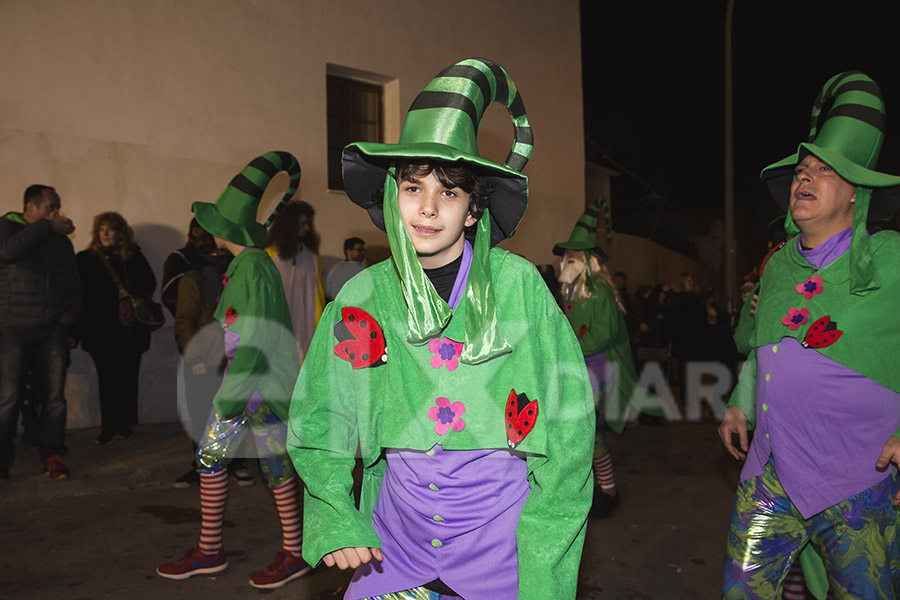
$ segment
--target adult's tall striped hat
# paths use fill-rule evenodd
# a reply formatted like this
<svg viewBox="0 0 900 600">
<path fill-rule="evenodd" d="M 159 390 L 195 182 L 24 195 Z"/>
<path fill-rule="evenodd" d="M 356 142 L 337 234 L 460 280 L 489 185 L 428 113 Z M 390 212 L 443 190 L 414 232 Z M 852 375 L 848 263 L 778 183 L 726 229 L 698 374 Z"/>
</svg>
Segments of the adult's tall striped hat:
<svg viewBox="0 0 900 600">
<path fill-rule="evenodd" d="M 359 142 L 348 145 L 343 152 L 343 174 L 345 190 L 352 201 L 367 210 L 373 222 L 379 229 L 385 230 L 382 198 L 375 193 L 384 184 L 386 172 L 398 158 L 429 158 L 451 162 L 459 161 L 472 167 L 482 182 L 492 184 L 495 189 L 490 201 L 491 245 L 495 244 L 512 235 L 524 214 L 527 204 L 527 177 L 521 173 L 530 158 L 533 147 L 533 136 L 521 97 L 513 80 L 499 64 L 483 58 L 471 58 L 457 63 L 441 71 L 416 98 L 409 109 L 397 144 Z M 506 106 L 514 126 L 514 139 L 505 163 L 501 165 L 479 156 L 477 136 L 482 117 L 488 106 L 495 100 Z"/>
<path fill-rule="evenodd" d="M 594 252 L 602 259 L 608 258 L 598 242 L 598 234 L 597 230 L 599 218 L 602 213 L 604 219 L 607 241 L 611 241 L 611 225 L 608 205 L 603 197 L 594 201 L 581 216 L 576 223 L 568 240 L 556 244 L 553 249 L 553 253 L 558 256 L 562 256 L 566 250 L 581 250 Z"/>
<path fill-rule="evenodd" d="M 787 209 L 784 228 L 788 235 L 800 234 L 800 228 L 792 217 L 790 209 L 790 188 L 795 167 L 806 155 L 812 154 L 832 167 L 841 177 L 856 186 L 849 267 L 851 294 L 863 295 L 880 287 L 875 277 L 870 240 L 865 223 L 888 218 L 900 208 L 900 177 L 874 171 L 885 136 L 885 109 L 879 85 L 861 71 L 847 71 L 834 76 L 827 81 L 819 93 L 813 106 L 810 133 L 807 142 L 801 143 L 796 153 L 765 168 L 761 175 L 778 203 Z"/>
<path fill-rule="evenodd" d="M 810 130 L 808 140 L 800 144 L 797 152 L 763 169 L 761 176 L 777 203 L 785 209 L 789 208 L 790 190 L 795 166 L 808 154 L 812 154 L 829 165 L 846 180 L 858 187 L 871 188 L 872 194 L 867 216 L 869 221 L 881 220 L 892 215 L 900 206 L 900 177 L 879 172 L 874 170 L 883 144 L 886 126 L 885 107 L 880 88 L 872 79 L 860 71 L 852 70 L 835 75 L 827 81 L 817 96 L 812 109 Z M 857 197 L 856 213 L 862 208 Z"/>
<path fill-rule="evenodd" d="M 284 151 L 272 151 L 264 154 L 254 159 L 234 177 L 215 203 L 201 202 L 193 202 L 192 209 L 200 226 L 213 235 L 239 245 L 259 247 L 265 245 L 267 236 L 266 227 L 277 215 L 281 208 L 291 199 L 298 189 L 301 173 L 298 161 L 292 154 Z M 257 222 L 257 215 L 261 198 L 271 179 L 280 171 L 286 171 L 290 178 L 289 188 L 273 212 L 264 225 Z"/>
</svg>

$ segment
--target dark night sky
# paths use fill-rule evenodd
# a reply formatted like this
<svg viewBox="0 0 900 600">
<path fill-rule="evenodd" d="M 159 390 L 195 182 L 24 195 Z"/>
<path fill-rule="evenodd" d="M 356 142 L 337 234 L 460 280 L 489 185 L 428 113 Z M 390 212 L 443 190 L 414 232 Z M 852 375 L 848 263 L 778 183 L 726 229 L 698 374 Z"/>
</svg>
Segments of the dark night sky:
<svg viewBox="0 0 900 600">
<path fill-rule="evenodd" d="M 669 211 L 722 206 L 724 179 L 724 27 L 726 1 L 698 3 L 712 7 L 703 15 L 687 3 L 649 1 L 616 3 L 582 0 L 582 35 L 585 90 L 585 121 L 588 159 L 596 158 L 598 147 L 657 188 L 673 203 Z M 780 212 L 758 183 L 761 168 L 792 153 L 808 132 L 810 111 L 815 96 L 829 76 L 848 69 L 860 69 L 881 85 L 887 106 L 888 129 L 880 168 L 900 175 L 900 128 L 891 125 L 900 121 L 900 67 L 894 60 L 900 53 L 900 43 L 893 41 L 899 24 L 884 12 L 888 2 L 855 1 L 839 12 L 822 8 L 837 4 L 762 0 L 736 0 L 733 35 L 734 125 L 737 214 L 765 223 Z M 644 213 L 653 214 L 652 206 L 637 201 L 647 190 L 625 176 L 614 181 L 615 203 L 627 202 Z M 621 216 L 629 207 L 617 207 Z"/>
</svg>

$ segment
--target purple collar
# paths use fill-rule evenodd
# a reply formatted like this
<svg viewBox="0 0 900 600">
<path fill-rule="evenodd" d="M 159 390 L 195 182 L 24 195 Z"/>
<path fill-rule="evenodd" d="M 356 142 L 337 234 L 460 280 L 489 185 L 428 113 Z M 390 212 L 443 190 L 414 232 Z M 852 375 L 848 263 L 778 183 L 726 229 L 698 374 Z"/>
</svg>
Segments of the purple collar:
<svg viewBox="0 0 900 600">
<path fill-rule="evenodd" d="M 852 226 L 834 235 L 826 241 L 815 248 L 807 250 L 804 250 L 801 244 L 802 235 L 797 237 L 797 248 L 801 255 L 816 269 L 820 269 L 829 264 L 850 249 L 852 238 Z"/>
<path fill-rule="evenodd" d="M 461 299 L 465 289 L 473 255 L 473 249 L 469 242 L 465 241 L 461 262 L 454 285 L 451 292 L 449 303 L 450 308 L 455 310 Z"/>
</svg>

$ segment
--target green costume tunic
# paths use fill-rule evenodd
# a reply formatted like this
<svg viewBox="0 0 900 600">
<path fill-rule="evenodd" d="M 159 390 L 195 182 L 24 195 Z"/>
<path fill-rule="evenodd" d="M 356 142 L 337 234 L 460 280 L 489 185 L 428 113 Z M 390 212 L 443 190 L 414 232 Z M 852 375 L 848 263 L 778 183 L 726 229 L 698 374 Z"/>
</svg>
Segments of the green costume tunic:
<svg viewBox="0 0 900 600">
<path fill-rule="evenodd" d="M 631 349 L 625 322 L 617 304 L 613 288 L 604 281 L 596 279 L 596 290 L 591 298 L 570 300 L 564 303 L 566 315 L 579 341 L 583 353 L 586 357 L 603 351 L 613 371 L 613 377 L 607 379 L 608 383 L 604 394 L 606 405 L 605 411 L 607 422 L 611 428 L 618 432 L 622 432 L 628 416 L 628 403 L 633 400 L 634 405 L 654 413 L 655 399 L 636 385 L 636 375 L 631 356 Z"/>
<path fill-rule="evenodd" d="M 858 295 L 850 293 L 850 264 L 853 248 L 821 269 L 815 269 L 800 253 L 793 239 L 771 257 L 761 280 L 754 331 L 750 341 L 751 349 L 777 343 L 784 337 L 791 337 L 802 342 L 816 337 L 814 327 L 823 317 L 829 316 L 828 327 L 842 332 L 837 341 L 822 347 L 810 343 L 811 348 L 829 358 L 896 392 L 900 392 L 900 373 L 893 350 L 900 347 L 900 321 L 897 317 L 897 299 L 900 295 L 900 234 L 893 231 L 882 231 L 869 236 L 873 277 L 879 288 Z M 756 367 L 755 352 L 751 352 L 740 376 L 738 385 L 728 405 L 740 407 L 752 428 L 755 415 L 755 389 Z M 822 284 L 829 292 L 806 297 L 797 291 L 797 286 L 814 276 L 821 278 Z M 792 309 L 807 311 L 805 321 L 792 331 L 783 321 Z M 873 352 L 873 348 L 887 350 Z"/>
<path fill-rule="evenodd" d="M 526 457 L 530 491 L 519 518 L 516 536 L 519 570 L 519 599 L 575 598 L 575 586 L 593 488 L 590 468 L 594 429 L 593 401 L 582 354 L 567 322 L 533 265 L 503 250 L 492 249 L 490 257 L 499 326 L 513 351 L 476 365 L 457 363 L 452 373 L 446 368 L 435 368 L 436 352 L 408 343 L 408 310 L 393 261 L 389 260 L 369 268 L 352 279 L 325 310 L 295 388 L 291 408 L 289 454 L 307 486 L 304 503 L 304 531 L 315 532 L 304 540 L 304 559 L 316 565 L 326 553 L 345 547 L 381 547 L 371 523 L 386 464 L 384 448 L 428 450 L 439 443 L 445 450 L 502 449 L 513 446 Z M 464 428 L 439 434 L 428 411 L 438 399 L 465 403 Z M 517 395 L 519 401 L 537 402 L 537 418 L 528 425 L 516 422 L 522 437 L 507 433 Z M 463 298 L 441 335 L 452 340 L 463 340 L 467 299 Z M 359 446 L 364 468 L 360 509 L 355 509 L 352 474 Z"/>
<path fill-rule="evenodd" d="M 233 259 L 226 270 L 226 282 L 214 318 L 222 323 L 226 330 L 226 344 L 232 343 L 234 333 L 238 336 L 237 345 L 220 388 L 213 399 L 214 407 L 222 418 L 230 418 L 243 411 L 254 392 L 258 392 L 267 405 L 282 421 L 287 422 L 290 395 L 299 369 L 299 360 L 293 335 L 290 315 L 285 298 L 280 274 L 266 253 L 256 248 L 246 248 Z"/>
</svg>

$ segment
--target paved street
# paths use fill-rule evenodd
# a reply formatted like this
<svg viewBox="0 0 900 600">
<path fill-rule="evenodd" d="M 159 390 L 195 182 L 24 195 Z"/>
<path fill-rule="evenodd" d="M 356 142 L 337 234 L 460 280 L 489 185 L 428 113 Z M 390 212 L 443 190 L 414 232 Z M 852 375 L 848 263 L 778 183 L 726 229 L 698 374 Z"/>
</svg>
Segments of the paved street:
<svg viewBox="0 0 900 600">
<path fill-rule="evenodd" d="M 170 483 L 190 466 L 191 446 L 177 424 L 138 426 L 135 438 L 101 447 L 94 442 L 97 429 L 70 430 L 67 461 L 74 474 L 71 480 L 51 482 L 41 475 L 37 451 L 19 443 L 11 480 L 0 486 L 0 597 L 21 600 L 93 600 L 118 596 L 135 600 L 253 598 L 265 594 L 271 598 L 318 599 L 341 598 L 349 575 L 325 568 L 279 590 L 260 592 L 246 584 L 251 574 L 270 563 L 280 547 L 280 532 L 273 499 L 256 469 L 257 485 L 243 489 L 231 483 L 223 535 L 231 568 L 221 576 L 174 582 L 156 576 L 157 564 L 181 556 L 199 538 L 199 488 L 175 489 Z M 738 464 L 725 454 L 715 434 L 715 422 L 686 424 L 640 425 L 610 439 L 617 476 L 624 505 L 611 519 L 590 522 L 580 576 L 579 599 L 588 600 L 693 600 L 718 597 L 731 498 L 738 476 Z"/>
</svg>

